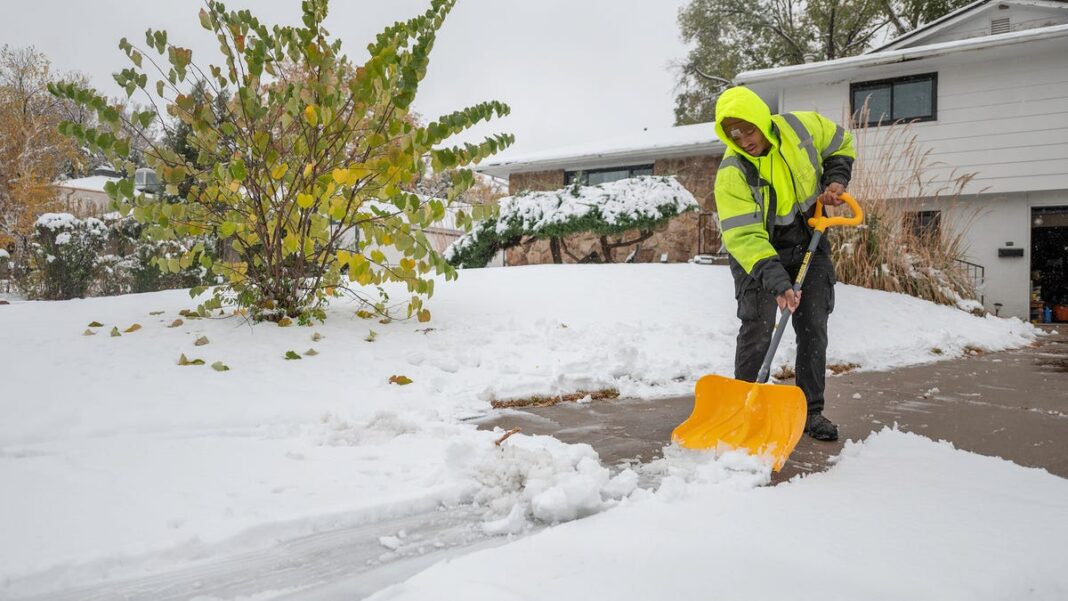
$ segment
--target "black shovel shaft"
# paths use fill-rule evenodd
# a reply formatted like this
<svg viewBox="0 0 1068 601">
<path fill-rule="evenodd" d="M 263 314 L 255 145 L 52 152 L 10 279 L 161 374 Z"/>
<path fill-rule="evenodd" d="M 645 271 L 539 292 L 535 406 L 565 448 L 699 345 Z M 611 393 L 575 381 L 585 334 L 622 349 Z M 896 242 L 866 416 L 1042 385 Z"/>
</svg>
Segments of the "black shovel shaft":
<svg viewBox="0 0 1068 601">
<path fill-rule="evenodd" d="M 769 380 L 771 364 L 791 315 L 789 308 L 784 308 L 775 330 L 770 344 L 757 377 L 757 383 L 765 383 Z M 795 283 L 793 287 L 795 294 L 799 292 L 805 279 L 812 258 L 820 241 L 822 235 L 822 231 L 816 230 L 813 235 L 805 255 Z"/>
</svg>

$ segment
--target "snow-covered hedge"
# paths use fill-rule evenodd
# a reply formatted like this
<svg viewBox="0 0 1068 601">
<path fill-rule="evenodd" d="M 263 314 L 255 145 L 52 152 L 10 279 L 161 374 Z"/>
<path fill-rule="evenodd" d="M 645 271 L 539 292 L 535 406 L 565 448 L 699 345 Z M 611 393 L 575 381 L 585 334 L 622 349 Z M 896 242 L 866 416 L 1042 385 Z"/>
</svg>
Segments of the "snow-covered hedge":
<svg viewBox="0 0 1068 601">
<path fill-rule="evenodd" d="M 109 226 L 110 238 L 108 253 L 100 256 L 98 262 L 100 270 L 97 287 L 93 290 L 93 294 L 106 295 L 147 292 L 178 288 L 189 288 L 216 283 L 206 268 L 199 264 L 181 265 L 180 258 L 199 244 L 211 256 L 216 256 L 217 239 L 210 236 L 193 236 L 172 240 L 155 240 L 142 237 L 142 226 L 131 216 L 122 217 L 117 212 L 105 216 L 105 223 Z M 165 272 L 158 267 L 158 261 L 172 262 L 180 268 L 176 274 L 172 269 Z"/>
<path fill-rule="evenodd" d="M 93 280 L 97 256 L 107 242 L 108 229 L 101 220 L 93 218 L 79 219 L 68 213 L 44 213 L 36 221 L 31 247 L 33 268 L 35 276 L 32 280 L 34 289 L 32 296 L 51 300 L 85 297 Z"/>
<path fill-rule="evenodd" d="M 213 250 L 216 242 L 208 237 L 158 241 L 142 239 L 140 225 L 132 218 L 113 213 L 97 218 L 80 219 L 68 213 L 48 213 L 40 216 L 36 224 L 24 270 L 18 285 L 29 298 L 53 300 L 199 286 L 209 283 L 210 274 L 201 265 L 190 265 L 176 273 L 162 273 L 156 264 L 160 260 L 176 260 L 198 243 Z"/>
<path fill-rule="evenodd" d="M 678 215 L 698 208 L 697 199 L 673 177 L 641 176 L 594 186 L 573 186 L 553 191 L 529 192 L 501 199 L 498 218 L 480 222 L 446 249 L 444 258 L 456 267 L 484 267 L 497 251 L 516 245 L 523 236 L 554 238 L 587 232 L 599 235 L 619 234 L 631 230 L 649 230 Z"/>
</svg>

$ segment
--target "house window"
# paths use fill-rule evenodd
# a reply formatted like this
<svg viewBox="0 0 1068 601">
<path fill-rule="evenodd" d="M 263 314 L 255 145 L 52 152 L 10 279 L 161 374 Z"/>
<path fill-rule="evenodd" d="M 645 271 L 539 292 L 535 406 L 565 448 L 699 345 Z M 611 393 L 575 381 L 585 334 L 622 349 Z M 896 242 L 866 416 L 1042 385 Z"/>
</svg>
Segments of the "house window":
<svg viewBox="0 0 1068 601">
<path fill-rule="evenodd" d="M 867 101 L 868 112 L 866 122 L 868 126 L 892 123 L 898 121 L 932 121 L 936 119 L 937 97 L 937 73 L 926 74 L 892 79 L 855 83 L 851 84 L 851 111 L 857 123 L 864 123 L 864 117 L 861 113 Z"/>
<path fill-rule="evenodd" d="M 566 185 L 571 185 L 577 182 L 581 185 L 596 185 L 638 176 L 653 176 L 653 165 L 642 165 L 638 166 L 617 167 L 579 171 L 566 171 L 565 181 Z"/>
<path fill-rule="evenodd" d="M 937 240 L 940 236 L 941 231 L 940 222 L 940 211 L 933 210 L 931 211 L 925 211 L 911 212 L 906 214 L 907 226 L 909 227 L 914 238 L 918 240 Z"/>
</svg>

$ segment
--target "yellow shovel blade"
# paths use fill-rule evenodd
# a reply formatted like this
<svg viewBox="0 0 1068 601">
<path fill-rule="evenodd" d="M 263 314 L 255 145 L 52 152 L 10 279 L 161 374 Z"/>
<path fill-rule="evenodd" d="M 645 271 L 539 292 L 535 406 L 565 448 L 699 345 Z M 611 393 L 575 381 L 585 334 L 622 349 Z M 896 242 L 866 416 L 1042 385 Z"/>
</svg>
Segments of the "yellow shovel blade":
<svg viewBox="0 0 1068 601">
<path fill-rule="evenodd" d="M 683 447 L 694 449 L 746 449 L 750 454 L 770 456 L 773 460 L 773 470 L 779 471 L 803 434 L 807 411 L 807 404 L 803 391 L 796 386 L 759 384 L 737 380 L 716 375 L 707 375 L 698 380 L 695 391 L 695 404 L 691 416 L 673 431 L 672 439 Z"/>
</svg>

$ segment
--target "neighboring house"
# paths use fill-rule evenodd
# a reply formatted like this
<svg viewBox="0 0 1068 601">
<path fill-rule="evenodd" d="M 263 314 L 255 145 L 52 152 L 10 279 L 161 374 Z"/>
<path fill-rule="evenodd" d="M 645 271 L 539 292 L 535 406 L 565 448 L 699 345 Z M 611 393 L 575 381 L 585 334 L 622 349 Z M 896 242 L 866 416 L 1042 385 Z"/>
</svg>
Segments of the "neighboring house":
<svg viewBox="0 0 1068 601">
<path fill-rule="evenodd" d="M 665 261 L 684 262 L 699 254 L 712 254 L 720 251 L 720 241 L 713 217 L 713 187 L 716 170 L 726 148 L 717 139 L 712 123 L 643 131 L 630 136 L 522 156 L 504 157 L 483 163 L 477 169 L 480 173 L 508 179 L 510 195 L 530 191 L 554 190 L 576 182 L 593 185 L 640 175 L 674 175 L 698 200 L 701 212 L 685 214 L 674 219 L 640 244 L 640 248 L 619 248 L 614 251 L 613 263 L 629 259 L 641 262 Z M 506 265 L 519 265 L 552 262 L 548 240 L 532 240 L 507 251 Z M 590 234 L 565 238 L 565 247 L 570 256 L 565 261 L 589 260 L 602 250 L 599 240 Z M 622 241 L 637 239 L 637 232 L 623 236 Z"/>
<path fill-rule="evenodd" d="M 58 191 L 58 200 L 61 211 L 71 213 L 80 218 L 91 217 L 99 217 L 109 212 L 109 204 L 110 200 L 104 190 L 105 184 L 109 182 L 118 182 L 119 178 L 115 176 L 99 174 L 81 178 L 58 181 L 54 183 Z"/>
<path fill-rule="evenodd" d="M 422 229 L 430 245 L 438 254 L 442 254 L 446 249 L 464 233 L 457 224 L 457 212 L 464 211 L 469 217 L 471 213 L 471 206 L 459 201 L 455 201 L 447 207 L 443 218 L 430 224 Z M 386 258 L 387 264 L 397 264 L 405 257 L 399 250 L 391 246 L 385 246 L 380 248 Z M 493 267 L 503 266 L 503 257 L 498 255 L 488 266 Z"/>
<path fill-rule="evenodd" d="M 951 173 L 976 173 L 960 202 L 935 201 L 917 207 L 919 222 L 933 228 L 965 224 L 966 259 L 985 282 L 981 295 L 986 308 L 1003 316 L 1032 317 L 1045 305 L 1068 305 L 1068 85 L 1068 2 L 1021 0 L 981 1 L 967 6 L 864 55 L 830 61 L 741 73 L 735 82 L 753 88 L 776 112 L 814 110 L 844 122 L 868 100 L 871 121 L 916 120 L 911 126 L 920 144 L 931 150 L 930 159 L 940 163 L 932 173 L 947 182 Z M 873 123 L 868 133 L 886 129 Z M 863 156 L 865 143 L 857 146 Z"/>
</svg>

